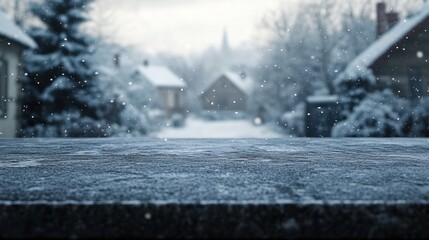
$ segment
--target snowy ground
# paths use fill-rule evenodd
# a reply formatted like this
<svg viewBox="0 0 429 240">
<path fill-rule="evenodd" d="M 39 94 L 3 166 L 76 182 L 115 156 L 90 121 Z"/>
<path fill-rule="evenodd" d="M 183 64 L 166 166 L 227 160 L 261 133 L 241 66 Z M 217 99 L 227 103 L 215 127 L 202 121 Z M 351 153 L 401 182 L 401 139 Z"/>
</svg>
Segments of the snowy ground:
<svg viewBox="0 0 429 240">
<path fill-rule="evenodd" d="M 180 128 L 166 127 L 154 135 L 155 137 L 164 138 L 235 138 L 278 138 L 285 137 L 268 126 L 256 126 L 249 120 L 234 120 L 212 121 L 207 121 L 193 117 L 189 117 L 186 121 L 185 126 Z"/>
</svg>

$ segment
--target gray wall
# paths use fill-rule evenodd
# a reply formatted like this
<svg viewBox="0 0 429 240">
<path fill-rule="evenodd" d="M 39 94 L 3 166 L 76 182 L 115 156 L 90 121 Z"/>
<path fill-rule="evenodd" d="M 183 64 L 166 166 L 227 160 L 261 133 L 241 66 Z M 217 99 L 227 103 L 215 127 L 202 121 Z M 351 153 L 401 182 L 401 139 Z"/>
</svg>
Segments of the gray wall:
<svg viewBox="0 0 429 240">
<path fill-rule="evenodd" d="M 18 121 L 19 115 L 19 104 L 17 103 L 19 84 L 19 78 L 22 73 L 21 65 L 22 61 L 22 47 L 15 43 L 1 37 L 0 38 L 0 59 L 5 60 L 7 65 L 7 96 L 0 96 L 0 101 L 7 101 L 7 110 L 6 115 L 0 117 L 0 138 L 11 138 L 16 137 L 16 133 L 20 126 Z"/>
<path fill-rule="evenodd" d="M 186 90 L 182 88 L 172 88 L 164 87 L 162 88 L 158 88 L 158 91 L 162 106 L 165 110 L 166 112 L 168 117 L 170 117 L 175 113 L 179 113 L 185 115 L 186 115 Z"/>
<path fill-rule="evenodd" d="M 248 101 L 248 97 L 239 89 L 233 84 L 224 76 L 222 76 L 211 85 L 201 96 L 202 106 L 204 110 L 223 111 L 247 111 Z"/>
<path fill-rule="evenodd" d="M 377 63 L 372 66 L 374 73 L 379 80 L 379 88 L 388 87 L 393 89 L 394 93 L 401 97 L 411 99 L 412 97 L 409 78 L 410 72 L 410 68 L 416 68 L 420 69 L 422 77 L 421 82 L 422 96 L 428 95 L 429 85 L 429 59 L 429 19 L 415 32 L 402 41 L 400 45 Z M 418 58 L 416 53 L 420 51 L 424 53 L 423 58 Z"/>
</svg>

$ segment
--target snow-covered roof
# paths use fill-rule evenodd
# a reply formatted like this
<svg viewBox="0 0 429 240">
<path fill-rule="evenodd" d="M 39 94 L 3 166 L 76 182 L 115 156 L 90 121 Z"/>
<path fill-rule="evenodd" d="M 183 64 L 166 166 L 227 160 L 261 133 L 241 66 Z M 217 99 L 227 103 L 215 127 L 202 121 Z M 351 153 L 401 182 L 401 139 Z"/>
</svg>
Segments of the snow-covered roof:
<svg viewBox="0 0 429 240">
<path fill-rule="evenodd" d="M 138 72 L 144 76 L 150 83 L 156 87 L 169 87 L 182 88 L 186 88 L 186 83 L 169 70 L 167 67 L 161 66 L 151 65 L 147 65 L 149 66 L 142 66 L 138 67 Z"/>
<path fill-rule="evenodd" d="M 38 46 L 37 45 L 34 40 L 27 35 L 21 28 L 12 21 L 1 11 L 0 12 L 0 37 L 3 36 L 26 47 L 32 48 L 36 48 Z"/>
<path fill-rule="evenodd" d="M 404 38 L 418 26 L 422 22 L 429 18 L 429 3 L 426 3 L 422 9 L 418 12 L 412 16 L 407 19 L 404 19 L 390 30 L 384 34 L 362 53 L 353 60 L 348 67 L 348 69 L 357 68 L 369 68 L 373 64 L 388 51 L 397 44 L 400 40 Z"/>
<path fill-rule="evenodd" d="M 254 85 L 254 81 L 249 77 L 247 76 L 243 78 L 238 74 L 228 71 L 226 72 L 224 72 L 223 75 L 224 76 L 230 80 L 234 85 L 246 94 L 249 95 L 251 95 L 253 90 Z"/>
<path fill-rule="evenodd" d="M 328 103 L 337 102 L 339 101 L 339 97 L 336 95 L 322 95 L 318 96 L 311 96 L 307 97 L 307 102 L 310 103 Z"/>
</svg>

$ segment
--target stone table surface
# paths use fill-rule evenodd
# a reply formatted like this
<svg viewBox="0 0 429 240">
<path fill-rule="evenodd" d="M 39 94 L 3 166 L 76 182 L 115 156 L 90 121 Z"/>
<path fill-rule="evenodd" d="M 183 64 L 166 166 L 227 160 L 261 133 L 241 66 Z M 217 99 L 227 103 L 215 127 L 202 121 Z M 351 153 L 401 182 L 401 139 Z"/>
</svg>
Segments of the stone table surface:
<svg viewBox="0 0 429 240">
<path fill-rule="evenodd" d="M 135 204 L 143 203 L 158 204 L 180 203 L 187 204 L 267 204 L 290 203 L 399 203 L 429 203 L 429 139 L 297 139 L 241 140 L 237 139 L 221 140 L 198 139 L 190 140 L 177 140 L 141 138 L 114 138 L 112 139 L 32 139 L 0 140 L 0 204 L 63 203 L 112 203 Z"/>
</svg>

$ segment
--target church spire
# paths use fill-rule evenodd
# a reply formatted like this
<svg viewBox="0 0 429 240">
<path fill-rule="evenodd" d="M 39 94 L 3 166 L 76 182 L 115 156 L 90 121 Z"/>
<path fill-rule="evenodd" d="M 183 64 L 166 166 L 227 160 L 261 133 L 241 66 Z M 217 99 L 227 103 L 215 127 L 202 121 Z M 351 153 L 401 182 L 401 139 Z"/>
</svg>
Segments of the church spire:
<svg viewBox="0 0 429 240">
<path fill-rule="evenodd" d="M 222 42 L 222 52 L 224 53 L 228 53 L 230 52 L 230 48 L 229 43 L 228 36 L 226 28 L 224 28 Z"/>
</svg>

